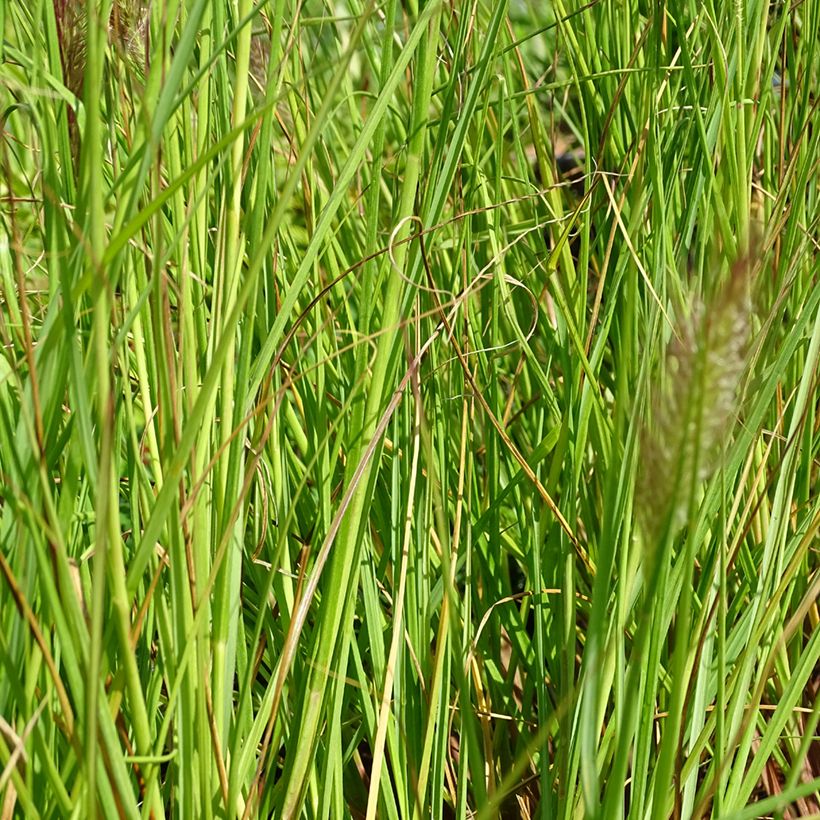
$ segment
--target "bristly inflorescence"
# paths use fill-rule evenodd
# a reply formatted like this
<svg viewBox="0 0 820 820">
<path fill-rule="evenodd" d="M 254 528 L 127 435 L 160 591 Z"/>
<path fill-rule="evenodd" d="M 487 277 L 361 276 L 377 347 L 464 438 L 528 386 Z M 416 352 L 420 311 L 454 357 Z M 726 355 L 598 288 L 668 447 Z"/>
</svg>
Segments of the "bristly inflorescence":
<svg viewBox="0 0 820 820">
<path fill-rule="evenodd" d="M 63 65 L 63 77 L 67 88 L 77 97 L 82 95 L 86 59 L 87 13 L 86 3 L 81 0 L 53 0 L 61 58 Z M 137 68 L 142 55 L 142 41 L 145 35 L 148 7 L 145 0 L 114 0 L 107 25 L 109 42 L 129 58 Z"/>
<path fill-rule="evenodd" d="M 85 0 L 53 0 L 64 82 L 67 89 L 78 99 L 82 97 L 86 71 L 87 47 L 87 10 Z M 143 71 L 142 64 L 144 60 L 143 45 L 147 29 L 149 8 L 147 0 L 114 0 L 107 24 L 108 41 L 118 54 L 125 59 L 136 77 L 141 77 Z M 68 114 L 73 154 L 76 162 L 79 150 L 79 134 L 74 110 L 70 107 Z"/>
<path fill-rule="evenodd" d="M 742 380 L 746 368 L 751 312 L 749 258 L 734 263 L 724 286 L 709 303 L 693 298 L 686 316 L 679 320 L 676 335 L 669 344 L 664 361 L 650 388 L 649 411 L 642 433 L 636 502 L 648 545 L 657 545 L 668 527 L 674 533 L 685 523 L 692 490 L 712 475 L 719 466 L 724 444 L 731 436 L 738 412 Z"/>
</svg>

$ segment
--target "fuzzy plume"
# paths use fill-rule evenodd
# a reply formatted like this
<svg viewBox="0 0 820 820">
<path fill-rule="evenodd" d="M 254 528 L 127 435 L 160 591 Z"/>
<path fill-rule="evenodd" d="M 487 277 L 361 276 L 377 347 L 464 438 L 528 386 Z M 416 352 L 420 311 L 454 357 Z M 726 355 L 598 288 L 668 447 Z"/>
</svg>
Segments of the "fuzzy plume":
<svg viewBox="0 0 820 820">
<path fill-rule="evenodd" d="M 82 0 L 53 0 L 64 82 L 67 89 L 78 99 L 82 98 L 86 67 L 87 37 L 87 4 Z M 114 0 L 107 25 L 109 43 L 133 70 L 136 76 L 142 76 L 143 47 L 148 21 L 148 4 L 146 0 Z M 70 107 L 68 113 L 72 150 L 76 162 L 79 150 L 79 134 L 74 110 Z"/>
<path fill-rule="evenodd" d="M 652 386 L 649 417 L 641 436 L 641 458 L 636 498 L 648 544 L 657 545 L 668 522 L 673 533 L 685 523 L 692 488 L 709 478 L 719 465 L 724 443 L 731 437 L 738 409 L 740 389 L 746 363 L 749 338 L 748 328 L 751 314 L 749 260 L 745 259 L 735 263 L 723 288 L 709 304 L 694 300 L 686 318 L 681 321 L 677 337 L 670 342 L 663 365 Z"/>
</svg>

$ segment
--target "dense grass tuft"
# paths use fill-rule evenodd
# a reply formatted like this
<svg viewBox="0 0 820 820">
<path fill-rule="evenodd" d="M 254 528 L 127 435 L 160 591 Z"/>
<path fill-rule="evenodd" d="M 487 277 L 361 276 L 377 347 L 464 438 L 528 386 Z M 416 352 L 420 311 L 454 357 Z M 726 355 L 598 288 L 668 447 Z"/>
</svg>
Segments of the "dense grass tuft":
<svg viewBox="0 0 820 820">
<path fill-rule="evenodd" d="M 820 436 L 819 0 L 776 5 L 752 0 L 581 2 L 372 3 L 266 0 L 14 0 L 0 9 L 0 817 L 620 818 L 792 818 L 818 812 Z"/>
</svg>

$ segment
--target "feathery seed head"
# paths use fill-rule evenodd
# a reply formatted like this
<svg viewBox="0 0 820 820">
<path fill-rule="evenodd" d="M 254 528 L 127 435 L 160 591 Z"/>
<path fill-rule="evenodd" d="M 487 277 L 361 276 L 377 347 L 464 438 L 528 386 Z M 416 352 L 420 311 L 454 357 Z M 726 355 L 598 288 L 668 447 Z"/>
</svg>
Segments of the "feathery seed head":
<svg viewBox="0 0 820 820">
<path fill-rule="evenodd" d="M 641 461 L 636 492 L 639 512 L 648 544 L 657 546 L 667 527 L 674 533 L 685 523 L 692 490 L 711 476 L 719 465 L 724 442 L 730 437 L 738 407 L 741 383 L 745 368 L 749 338 L 748 329 L 751 312 L 750 291 L 750 261 L 744 258 L 733 265 L 727 281 L 716 297 L 707 304 L 693 298 L 688 316 L 681 320 L 677 335 L 669 344 L 664 362 L 650 389 L 649 415 L 641 435 Z"/>
</svg>

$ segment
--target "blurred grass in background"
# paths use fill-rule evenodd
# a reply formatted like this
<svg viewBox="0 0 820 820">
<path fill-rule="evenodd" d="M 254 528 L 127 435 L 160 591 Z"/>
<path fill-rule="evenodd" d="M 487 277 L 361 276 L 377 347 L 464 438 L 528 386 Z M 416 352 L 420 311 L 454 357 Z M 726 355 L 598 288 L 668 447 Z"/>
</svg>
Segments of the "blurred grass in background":
<svg viewBox="0 0 820 820">
<path fill-rule="evenodd" d="M 339 3 L 233 0 L 11 0 L 0 5 L 0 343 L 0 817 L 632 817 L 794 817 L 820 811 L 818 545 L 820 290 L 818 286 L 820 2 L 612 2 Z"/>
</svg>

